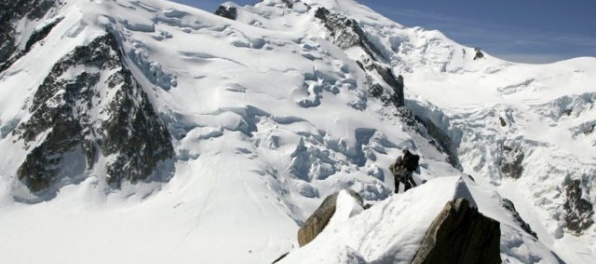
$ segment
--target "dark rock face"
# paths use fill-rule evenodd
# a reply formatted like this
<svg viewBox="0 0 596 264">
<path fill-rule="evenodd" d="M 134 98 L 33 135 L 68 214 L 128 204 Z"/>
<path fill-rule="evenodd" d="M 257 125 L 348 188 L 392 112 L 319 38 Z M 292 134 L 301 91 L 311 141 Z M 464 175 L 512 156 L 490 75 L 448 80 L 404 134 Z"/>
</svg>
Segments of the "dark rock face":
<svg viewBox="0 0 596 264">
<path fill-rule="evenodd" d="M 232 20 L 236 20 L 237 18 L 237 9 L 234 7 L 229 7 L 221 5 L 216 11 L 215 14 L 219 16 L 227 18 Z"/>
<path fill-rule="evenodd" d="M 472 59 L 475 60 L 484 58 L 484 54 L 482 52 L 480 48 L 476 48 L 474 49 L 475 51 L 475 57 Z"/>
<path fill-rule="evenodd" d="M 593 205 L 587 200 L 582 197 L 582 184 L 581 180 L 575 179 L 569 181 L 566 185 L 566 201 L 564 205 L 564 208 L 566 212 L 565 219 L 568 229 L 577 235 L 583 234 L 582 232 L 590 227 L 594 222 L 592 218 L 594 212 Z"/>
<path fill-rule="evenodd" d="M 358 65 L 367 73 L 367 79 L 365 83 L 367 85 L 370 95 L 379 99 L 386 104 L 391 104 L 397 107 L 402 107 L 405 105 L 404 100 L 404 81 L 401 75 L 395 76 L 390 67 L 384 66 L 381 62 L 388 61 L 381 51 L 372 43 L 360 25 L 357 21 L 336 13 L 334 13 L 325 8 L 318 8 L 314 16 L 321 20 L 330 33 L 333 38 L 333 43 L 342 49 L 347 49 L 356 46 L 360 47 L 371 57 L 361 61 L 357 61 Z M 372 79 L 370 72 L 376 72 L 382 79 L 394 92 L 390 94 L 385 93 L 383 86 Z"/>
<path fill-rule="evenodd" d="M 537 238 L 537 234 L 533 231 L 528 223 L 524 221 L 520 215 L 515 208 L 513 202 L 507 199 L 503 199 L 502 202 L 502 207 L 511 212 L 515 222 L 527 233 L 531 235 L 535 238 Z"/>
<path fill-rule="evenodd" d="M 55 64 L 51 71 L 36 92 L 30 109 L 31 117 L 19 125 L 13 134 L 24 140 L 26 148 L 33 148 L 17 172 L 19 179 L 34 192 L 40 191 L 49 187 L 57 181 L 63 169 L 60 164 L 68 153 L 80 149 L 85 157 L 87 170 L 93 168 L 100 154 L 109 158 L 105 165 L 109 182 L 118 188 L 123 179 L 133 182 L 147 178 L 160 162 L 174 156 L 169 133 L 155 112 L 145 93 L 129 71 L 121 65 L 122 55 L 115 39 L 110 33 L 96 39 L 86 46 L 80 46 Z M 86 69 L 72 77 L 64 73 L 75 72 L 74 67 Z M 44 139 L 34 146 L 28 146 L 44 133 L 47 133 Z"/>
<path fill-rule="evenodd" d="M 51 8 L 60 1 L 54 0 L 0 0 L 0 72 L 5 70 L 26 53 L 31 46 L 36 42 L 44 38 L 42 32 L 38 32 L 37 36 L 31 36 L 28 41 L 26 50 L 22 51 L 18 49 L 17 37 L 22 33 L 17 31 L 13 28 L 13 24 L 22 19 L 35 20 L 42 18 L 49 12 Z M 49 32 L 56 23 L 43 28 Z"/>
<path fill-rule="evenodd" d="M 405 86 L 403 76 L 399 75 L 395 76 L 390 68 L 370 60 L 366 60 L 358 63 L 361 68 L 368 73 L 375 71 L 379 75 L 380 75 L 385 83 L 393 89 L 393 93 L 386 93 L 382 86 L 378 83 L 368 74 L 366 75 L 365 84 L 368 87 L 369 95 L 379 99 L 386 105 L 392 105 L 397 108 L 405 106 L 405 101 L 404 90 Z"/>
<path fill-rule="evenodd" d="M 506 146 L 503 146 L 503 153 L 502 158 L 500 162 L 500 168 L 503 175 L 516 179 L 521 178 L 524 168 L 522 165 L 525 155 L 523 151 Z"/>
<path fill-rule="evenodd" d="M 386 104 L 393 104 L 396 108 L 405 106 L 404 90 L 405 86 L 403 76 L 399 75 L 395 76 L 392 71 L 389 67 L 385 67 L 377 63 L 372 63 L 372 65 L 364 68 L 369 71 L 375 71 L 382 77 L 383 81 L 391 87 L 393 91 L 393 93 L 389 95 L 374 96 L 379 98 Z M 374 82 L 373 86 L 375 85 L 379 86 L 380 85 Z M 372 87 L 369 87 L 370 92 Z"/>
<path fill-rule="evenodd" d="M 471 208 L 467 200 L 461 198 L 455 201 L 447 203 L 442 211 L 435 219 L 427 231 L 418 250 L 413 258 L 411 263 L 415 264 L 426 263 L 452 263 L 471 264 L 475 263 L 490 264 L 498 264 L 502 263 L 500 255 L 500 223 L 484 216 L 478 212 L 476 208 Z"/>
<path fill-rule="evenodd" d="M 337 192 L 325 198 L 325 199 L 318 209 L 309 217 L 301 227 L 298 232 L 298 238 L 299 246 L 303 246 L 307 244 L 313 240 L 318 234 L 322 232 L 329 222 L 331 218 L 334 214 L 336 209 L 337 198 L 340 192 Z M 347 190 L 350 194 L 355 199 L 362 205 L 363 201 L 359 194 L 351 190 Z"/>
<path fill-rule="evenodd" d="M 339 14 L 330 11 L 321 7 L 315 12 L 315 17 L 321 20 L 326 28 L 329 30 L 334 39 L 334 44 L 343 49 L 347 49 L 356 46 L 361 46 L 373 59 L 385 61 L 387 60 L 373 43 L 369 40 L 364 31 L 356 20 L 348 18 Z"/>
<path fill-rule="evenodd" d="M 507 123 L 503 117 L 499 117 L 499 120 L 502 127 L 506 127 L 507 125 Z"/>
<path fill-rule="evenodd" d="M 63 20 L 63 18 L 59 18 L 48 24 L 39 30 L 33 32 L 27 42 L 25 46 L 24 54 L 25 53 L 26 53 L 30 50 L 32 46 L 40 41 L 46 37 L 51 31 L 55 26 Z"/>
</svg>

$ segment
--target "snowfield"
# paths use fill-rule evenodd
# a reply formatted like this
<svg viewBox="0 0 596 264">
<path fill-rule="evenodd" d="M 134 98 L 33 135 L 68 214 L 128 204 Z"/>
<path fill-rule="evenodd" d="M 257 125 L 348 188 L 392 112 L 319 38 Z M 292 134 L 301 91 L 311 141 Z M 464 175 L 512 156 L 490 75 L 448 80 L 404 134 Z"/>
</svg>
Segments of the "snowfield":
<svg viewBox="0 0 596 264">
<path fill-rule="evenodd" d="M 427 228 L 447 201 L 467 197 L 483 214 L 501 222 L 501 255 L 504 263 L 596 263 L 596 225 L 575 232 L 567 227 L 569 184 L 577 180 L 582 200 L 596 204 L 596 109 L 596 57 L 578 58 L 540 66 L 507 62 L 486 54 L 475 60 L 475 48 L 462 46 L 438 32 L 400 25 L 351 0 L 302 0 L 290 8 L 281 0 L 265 0 L 250 7 L 225 3 L 238 9 L 236 22 L 205 11 L 162 0 L 64 0 L 42 19 L 15 22 L 22 48 L 33 31 L 62 18 L 45 38 L 32 46 L 29 52 L 0 74 L 0 238 L 0 263 L 270 263 L 284 253 L 291 252 L 281 263 L 409 263 Z M 170 133 L 176 156 L 162 163 L 148 180 L 115 188 L 106 182 L 107 172 L 103 166 L 87 168 L 78 148 L 61 163 L 61 188 L 54 193 L 31 193 L 16 175 L 28 152 L 24 141 L 12 132 L 29 119 L 33 96 L 56 62 L 76 48 L 108 33 L 115 35 L 125 56 L 123 63 L 138 81 Z M 379 61 L 405 80 L 405 107 L 451 140 L 443 147 L 428 129 L 417 129 L 400 117 L 396 109 L 369 95 L 366 73 L 358 62 L 367 53 L 359 47 L 342 49 L 314 14 L 320 6 L 356 20 L 379 52 Z M 374 207 L 363 211 L 340 194 L 337 213 L 329 225 L 313 242 L 298 250 L 296 231 L 327 196 L 347 187 L 357 192 Z M 422 157 L 414 180 L 426 183 L 406 193 L 393 194 L 394 181 L 388 167 L 406 148 Z M 503 204 L 511 200 L 520 216 L 538 236 L 534 239 Z M 455 153 L 457 164 L 449 164 L 445 146 Z M 40 144 L 49 131 L 43 132 L 28 145 Z M 91 70 L 77 67 L 60 78 Z M 93 118 L 108 119 L 104 112 L 96 112 Z M 114 157 L 100 156 L 99 165 Z M 113 96 L 106 87 L 106 100 Z"/>
</svg>

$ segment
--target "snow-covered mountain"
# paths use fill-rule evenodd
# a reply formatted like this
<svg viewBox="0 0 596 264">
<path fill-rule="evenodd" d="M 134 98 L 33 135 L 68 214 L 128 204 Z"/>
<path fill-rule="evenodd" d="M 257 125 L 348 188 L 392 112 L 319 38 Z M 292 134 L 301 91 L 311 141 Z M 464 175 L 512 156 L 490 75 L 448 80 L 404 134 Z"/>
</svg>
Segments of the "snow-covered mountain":
<svg viewBox="0 0 596 264">
<path fill-rule="evenodd" d="M 351 0 L 265 0 L 247 7 L 225 2 L 216 14 L 161 0 L 25 0 L 0 2 L 0 158 L 0 263 L 269 263 L 285 252 L 291 252 L 281 263 L 409 263 L 430 222 L 447 202 L 462 196 L 472 202 L 482 214 L 501 222 L 501 259 L 507 263 L 596 263 L 596 242 L 593 207 L 596 200 L 596 132 L 596 84 L 596 58 L 581 58 L 544 65 L 517 64 L 501 60 L 475 48 L 462 46 L 438 32 L 402 26 Z M 297 249 L 296 233 L 300 226 L 328 195 L 345 188 L 353 189 L 374 206 L 351 217 L 337 218 L 310 245 Z M 405 148 L 421 156 L 421 165 L 414 180 L 426 183 L 406 193 L 393 195 L 393 178 L 387 167 Z"/>
</svg>

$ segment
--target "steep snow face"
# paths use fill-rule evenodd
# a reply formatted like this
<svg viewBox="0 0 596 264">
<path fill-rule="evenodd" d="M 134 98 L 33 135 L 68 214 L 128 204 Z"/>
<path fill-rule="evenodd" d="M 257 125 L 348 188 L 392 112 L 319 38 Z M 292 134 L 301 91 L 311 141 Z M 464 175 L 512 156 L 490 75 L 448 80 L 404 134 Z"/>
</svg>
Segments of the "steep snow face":
<svg viewBox="0 0 596 264">
<path fill-rule="evenodd" d="M 7 249 L 0 262 L 18 263 L 49 262 L 214 263 L 267 263 L 296 246 L 295 234 L 300 223 L 306 219 L 327 195 L 349 187 L 371 203 L 383 200 L 369 212 L 385 218 L 380 208 L 394 208 L 399 219 L 419 231 L 435 217 L 430 209 L 442 207 L 452 196 L 456 180 L 440 179 L 419 188 L 416 192 L 389 197 L 394 183 L 387 166 L 406 148 L 421 156 L 421 166 L 416 181 L 463 174 L 451 165 L 460 165 L 486 189 L 495 188 L 515 204 L 519 217 L 503 210 L 495 192 L 480 211 L 510 226 L 502 243 L 503 255 L 514 262 L 551 261 L 551 249 L 570 263 L 594 263 L 588 240 L 594 233 L 592 225 L 577 239 L 563 228 L 565 216 L 591 217 L 584 201 L 592 204 L 594 191 L 588 176 L 577 183 L 570 175 L 567 192 L 555 174 L 542 181 L 542 164 L 553 164 L 552 155 L 566 155 L 552 150 L 580 148 L 587 152 L 556 161 L 570 173 L 591 172 L 591 157 L 584 143 L 594 139 L 589 132 L 592 116 L 590 96 L 589 80 L 595 70 L 591 59 L 581 59 L 544 66 L 512 64 L 489 56 L 474 61 L 475 49 L 456 44 L 438 32 L 403 27 L 352 1 L 312 0 L 299 2 L 268 0 L 244 8 L 228 2 L 237 9 L 236 21 L 162 0 L 75 1 L 67 0 L 39 19 L 12 25 L 41 33 L 31 45 L 20 39 L 18 51 L 28 51 L 0 72 L 0 150 L 11 155 L 0 161 L 0 227 L 0 248 Z M 84 47 L 108 33 L 114 35 L 122 55 L 121 64 L 128 69 L 166 129 L 173 149 L 172 167 L 154 172 L 156 181 L 124 182 L 118 189 L 105 183 L 109 171 L 75 166 L 71 173 L 77 179 L 62 186 L 53 198 L 31 194 L 18 179 L 18 170 L 28 154 L 24 141 L 13 131 L 30 119 L 35 95 L 55 64 L 79 46 Z M 426 129 L 393 105 L 371 93 L 371 87 L 381 87 L 381 95 L 392 96 L 396 92 L 384 76 L 404 76 L 406 105 L 426 124 Z M 321 7 L 358 23 L 368 43 L 350 42 L 356 27 L 340 28 L 335 36 L 315 14 Z M 354 236 L 345 242 L 366 245 L 367 251 L 342 249 L 351 258 L 368 261 L 396 251 L 398 247 L 388 241 L 385 248 Z M 574 136 L 559 141 L 557 126 L 543 125 L 540 116 L 552 116 L 554 124 L 566 124 Z M 394 236 L 412 251 L 420 237 L 400 233 Z M 501 120 L 489 121 L 503 109 L 514 109 L 503 114 L 505 124 L 511 118 L 525 125 L 500 127 Z M 410 203 L 429 208 L 429 213 L 413 217 L 396 211 L 416 210 Z M 71 148 L 64 152 L 63 161 L 81 160 L 81 149 Z M 569 116 L 548 112 L 553 101 L 564 108 L 574 106 Z M 37 135 L 27 144 L 37 148 L 52 130 Z M 519 226 L 524 219 L 538 235 L 538 242 Z M 71 73 L 95 72 L 87 67 L 72 67 Z M 517 175 L 518 179 L 501 179 L 501 174 Z M 545 127 L 551 132 L 548 137 L 538 137 Z M 517 144 L 500 143 L 504 136 Z M 115 72 L 109 71 L 100 73 L 104 78 Z M 133 141 L 134 128 L 126 135 Z M 573 84 L 567 89 L 558 88 L 567 83 Z M 528 169 L 535 161 L 539 169 Z M 34 248 L 37 254 L 23 254 Z M 585 163 L 574 163 L 580 156 Z M 367 211 L 353 219 L 362 219 Z M 65 256 L 63 247 L 71 249 Z M 388 240 L 380 235 L 374 239 Z"/>
</svg>

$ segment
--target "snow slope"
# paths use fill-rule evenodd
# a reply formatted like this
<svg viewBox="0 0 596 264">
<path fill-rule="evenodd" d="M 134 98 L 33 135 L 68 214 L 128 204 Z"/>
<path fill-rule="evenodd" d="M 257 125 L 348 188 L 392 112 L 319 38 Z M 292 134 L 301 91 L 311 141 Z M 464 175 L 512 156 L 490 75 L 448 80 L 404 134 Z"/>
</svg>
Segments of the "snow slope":
<svg viewBox="0 0 596 264">
<path fill-rule="evenodd" d="M 401 26 L 350 0 L 305 0 L 289 8 L 280 0 L 266 0 L 252 6 L 238 7 L 237 22 L 204 11 L 161 0 L 133 1 L 85 1 L 69 0 L 38 22 L 18 25 L 20 32 L 28 32 L 51 19 L 63 17 L 49 35 L 0 75 L 0 148 L 5 154 L 0 164 L 0 263 L 104 263 L 108 262 L 149 263 L 267 263 L 296 247 L 296 230 L 328 194 L 350 187 L 376 206 L 342 225 L 338 235 L 325 231 L 320 243 L 342 240 L 353 227 L 373 224 L 363 216 L 380 217 L 382 209 L 396 210 L 395 221 L 408 222 L 414 230 L 422 230 L 452 195 L 458 178 L 436 179 L 405 195 L 390 196 L 394 182 L 387 168 L 405 147 L 422 156 L 417 181 L 472 173 L 481 189 L 495 191 L 514 202 L 521 215 L 538 234 L 539 241 L 528 238 L 503 212 L 489 213 L 501 199 L 493 197 L 481 211 L 508 225 L 502 243 L 502 250 L 512 261 L 552 263 L 552 251 L 569 263 L 594 263 L 594 226 L 575 237 L 563 228 L 564 180 L 581 177 L 586 199 L 594 204 L 594 135 L 583 131 L 595 122 L 592 99 L 596 90 L 590 81 L 596 70 L 595 58 L 583 58 L 546 65 L 513 64 L 489 56 L 473 61 L 474 49 L 454 43 L 439 32 Z M 175 152 L 173 177 L 167 182 L 126 183 L 118 190 L 105 183 L 105 171 L 86 171 L 84 180 L 61 188 L 54 199 L 34 199 L 15 175 L 26 154 L 22 142 L 10 133 L 32 114 L 27 111 L 35 91 L 55 63 L 79 45 L 84 45 L 107 32 L 115 33 L 125 55 L 125 64 L 141 84 L 171 134 Z M 356 62 L 363 53 L 356 48 L 343 50 L 333 44 L 331 35 L 313 14 L 321 6 L 356 19 L 396 74 L 402 74 L 406 81 L 406 106 L 421 117 L 429 119 L 452 137 L 464 173 L 452 167 L 426 134 L 415 131 L 394 114 L 394 109 L 368 95 L 364 72 Z M 525 154 L 523 175 L 517 180 L 503 177 L 499 167 L 503 145 L 521 149 Z M 351 246 L 367 261 L 396 250 L 398 245 L 414 246 L 417 238 L 396 234 L 400 242 L 386 248 L 375 247 L 375 242 L 350 235 L 346 245 L 365 245 L 371 249 L 365 252 Z M 430 209 L 419 219 L 410 218 L 406 210 L 415 210 L 414 199 Z M 321 258 L 336 248 L 320 247 Z M 499 115 L 507 121 L 507 127 L 500 127 Z M 561 114 L 571 108 L 571 115 Z"/>
<path fill-rule="evenodd" d="M 342 221 L 338 221 L 338 215 L 334 215 L 328 226 L 316 239 L 302 248 L 292 252 L 279 263 L 409 263 L 413 258 L 428 228 L 447 202 L 460 198 L 464 198 L 470 201 L 472 206 L 479 208 L 480 212 L 485 215 L 501 222 L 501 257 L 504 263 L 558 263 L 557 257 L 545 246 L 519 228 L 507 210 L 500 206 L 500 197 L 496 192 L 486 189 L 470 180 L 459 177 L 445 177 L 434 179 L 402 195 L 395 195 L 377 204 L 370 209 L 352 217 L 343 217 Z M 343 207 L 349 206 L 350 200 L 342 200 L 338 198 L 338 211 Z"/>
</svg>

